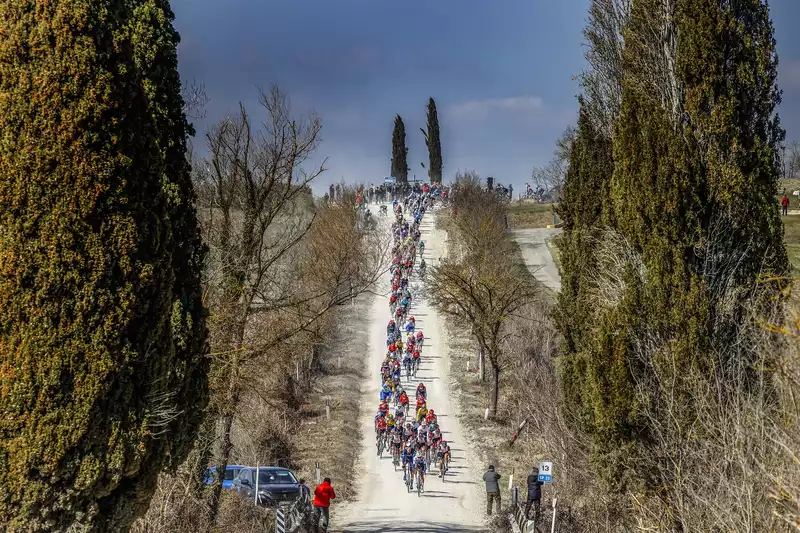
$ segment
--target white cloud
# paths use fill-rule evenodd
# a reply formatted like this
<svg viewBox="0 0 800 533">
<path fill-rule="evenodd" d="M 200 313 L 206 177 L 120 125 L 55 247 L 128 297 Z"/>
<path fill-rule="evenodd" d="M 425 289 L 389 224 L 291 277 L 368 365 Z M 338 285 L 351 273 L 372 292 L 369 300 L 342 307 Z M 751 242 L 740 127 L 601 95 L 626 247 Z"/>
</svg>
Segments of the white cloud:
<svg viewBox="0 0 800 533">
<path fill-rule="evenodd" d="M 540 111 L 544 109 L 544 104 L 543 99 L 537 96 L 526 95 L 499 99 L 488 99 L 467 101 L 456 105 L 451 108 L 451 113 L 455 118 L 470 119 L 485 119 L 491 112 L 498 111 L 508 113 L 530 113 Z"/>
<path fill-rule="evenodd" d="M 788 89 L 800 89 L 800 60 L 790 60 L 784 63 L 781 63 L 780 67 L 779 82 L 781 88 Z"/>
</svg>

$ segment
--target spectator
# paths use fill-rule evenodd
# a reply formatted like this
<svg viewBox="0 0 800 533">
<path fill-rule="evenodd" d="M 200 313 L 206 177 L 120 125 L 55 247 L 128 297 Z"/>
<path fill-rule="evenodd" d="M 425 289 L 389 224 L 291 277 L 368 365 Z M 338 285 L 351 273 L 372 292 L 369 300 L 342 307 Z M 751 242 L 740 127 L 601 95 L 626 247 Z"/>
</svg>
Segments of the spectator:
<svg viewBox="0 0 800 533">
<path fill-rule="evenodd" d="M 782 210 L 782 214 L 783 216 L 787 216 L 788 215 L 788 211 L 789 199 L 785 192 L 781 201 Z"/>
<path fill-rule="evenodd" d="M 538 480 L 539 471 L 537 467 L 533 467 L 531 474 L 527 477 L 527 501 L 525 511 L 526 520 L 531 518 L 529 513 L 532 505 L 534 508 L 534 526 L 538 521 L 540 506 L 542 482 Z"/>
<path fill-rule="evenodd" d="M 320 533 L 319 525 L 320 517 L 322 520 L 322 532 L 327 533 L 329 525 L 330 517 L 329 512 L 330 500 L 335 499 L 335 494 L 331 483 L 331 479 L 326 477 L 321 484 L 317 486 L 315 490 L 313 503 L 314 507 L 314 517 L 313 521 L 315 533 Z"/>
<path fill-rule="evenodd" d="M 499 484 L 498 482 L 501 477 L 495 470 L 494 465 L 489 465 L 488 470 L 483 477 L 485 483 L 487 495 L 487 515 L 492 516 L 492 507 L 493 501 L 497 501 L 497 512 L 499 513 L 501 509 L 501 498 Z"/>
</svg>

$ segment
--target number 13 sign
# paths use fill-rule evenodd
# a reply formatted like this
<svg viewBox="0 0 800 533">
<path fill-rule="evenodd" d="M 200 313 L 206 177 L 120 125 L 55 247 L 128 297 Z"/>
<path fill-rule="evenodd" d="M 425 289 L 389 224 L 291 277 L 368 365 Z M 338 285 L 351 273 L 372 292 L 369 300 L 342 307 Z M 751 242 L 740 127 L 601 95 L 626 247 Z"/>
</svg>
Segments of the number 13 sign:
<svg viewBox="0 0 800 533">
<path fill-rule="evenodd" d="M 552 482 L 553 469 L 552 462 L 546 461 L 542 461 L 539 466 L 538 481 L 545 482 Z"/>
</svg>

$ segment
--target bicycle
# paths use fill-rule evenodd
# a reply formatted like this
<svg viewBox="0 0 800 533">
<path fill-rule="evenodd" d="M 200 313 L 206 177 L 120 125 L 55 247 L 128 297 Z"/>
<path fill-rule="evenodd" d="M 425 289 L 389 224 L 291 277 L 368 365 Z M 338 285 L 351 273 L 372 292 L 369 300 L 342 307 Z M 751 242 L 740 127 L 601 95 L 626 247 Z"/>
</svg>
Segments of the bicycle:
<svg viewBox="0 0 800 533">
<path fill-rule="evenodd" d="M 382 453 L 384 449 L 385 443 L 385 435 L 379 435 L 377 438 L 377 442 L 376 444 L 378 452 L 378 456 L 382 459 Z"/>
<path fill-rule="evenodd" d="M 399 450 L 395 447 L 393 445 L 392 453 L 394 470 L 397 471 L 397 468 L 400 462 L 400 455 Z"/>
<path fill-rule="evenodd" d="M 444 457 L 445 456 L 441 457 L 439 462 L 440 474 L 440 478 L 441 476 L 443 483 L 445 480 L 445 476 L 447 468 L 446 462 Z"/>
<path fill-rule="evenodd" d="M 312 508 L 309 502 L 304 502 L 299 499 L 293 502 L 286 510 L 285 514 L 286 518 L 286 531 L 289 533 L 299 533 L 303 532 L 310 533 L 314 531 L 313 520 L 313 515 Z"/>
<path fill-rule="evenodd" d="M 419 471 L 418 474 L 419 478 L 417 484 L 417 492 L 418 498 L 424 490 L 424 475 L 422 471 Z"/>
<path fill-rule="evenodd" d="M 413 368 L 412 377 L 416 378 L 419 368 L 420 364 L 420 360 L 419 358 L 415 358 L 413 362 Z"/>
<path fill-rule="evenodd" d="M 404 466 L 404 472 L 406 473 L 405 478 L 405 482 L 408 494 L 413 490 L 414 473 L 413 469 L 409 466 Z"/>
</svg>

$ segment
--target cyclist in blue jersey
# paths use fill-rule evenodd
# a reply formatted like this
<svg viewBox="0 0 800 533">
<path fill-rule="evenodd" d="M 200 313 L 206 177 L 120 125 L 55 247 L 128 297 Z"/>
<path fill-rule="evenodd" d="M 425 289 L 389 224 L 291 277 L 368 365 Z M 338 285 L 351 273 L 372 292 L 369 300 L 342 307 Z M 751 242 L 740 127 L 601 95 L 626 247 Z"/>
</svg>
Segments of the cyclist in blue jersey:
<svg viewBox="0 0 800 533">
<path fill-rule="evenodd" d="M 380 395 L 380 401 L 383 402 L 387 402 L 392 396 L 392 392 L 391 388 L 388 383 L 384 383 L 381 390 Z"/>
<path fill-rule="evenodd" d="M 410 469 L 413 463 L 415 455 L 415 452 L 412 446 L 407 442 L 402 452 L 402 462 L 404 475 L 403 478 L 405 482 L 407 478 L 407 475 L 411 475 Z"/>
</svg>

